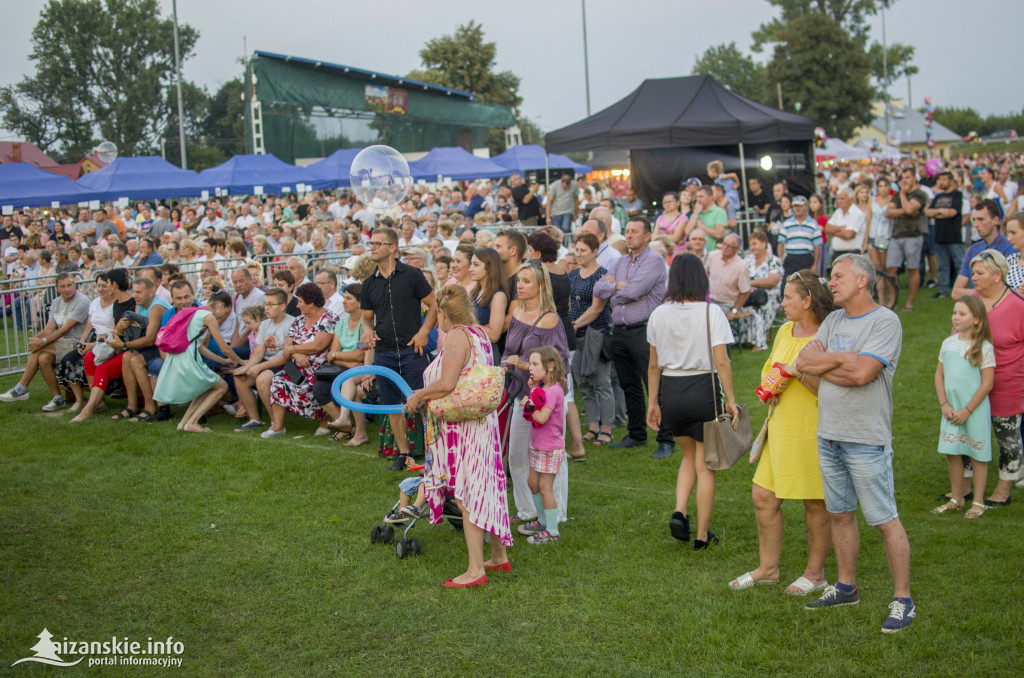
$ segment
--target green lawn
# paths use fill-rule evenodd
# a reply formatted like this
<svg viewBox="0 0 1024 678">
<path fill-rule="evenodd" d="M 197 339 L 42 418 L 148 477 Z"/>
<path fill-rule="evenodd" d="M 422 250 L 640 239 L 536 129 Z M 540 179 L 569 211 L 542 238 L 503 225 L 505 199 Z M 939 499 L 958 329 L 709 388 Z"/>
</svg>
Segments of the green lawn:
<svg viewBox="0 0 1024 678">
<path fill-rule="evenodd" d="M 929 514 L 934 497 L 948 488 L 944 460 L 935 452 L 939 416 L 932 383 L 937 351 L 949 322 L 950 303 L 934 301 L 926 289 L 915 313 L 903 315 L 906 339 L 895 382 L 897 498 L 913 549 L 913 590 L 920 614 L 911 629 L 892 637 L 878 632 L 892 591 L 878 533 L 863 528 L 859 579 L 862 601 L 858 607 L 810 613 L 778 586 L 733 593 L 727 581 L 757 565 L 757 542 L 747 461 L 720 475 L 712 529 L 724 539 L 720 545 L 700 554 L 670 538 L 667 528 L 678 459 L 652 460 L 649 451 L 590 449 L 588 462 L 571 466 L 570 520 L 557 547 L 530 547 L 520 537 L 509 554 L 515 570 L 476 590 L 446 590 L 440 581 L 464 571 L 465 553 L 461 535 L 449 526 L 415 526 L 424 554 L 399 561 L 392 547 L 370 543 L 369 530 L 397 498 L 397 480 L 371 446 L 351 450 L 312 436 L 313 423 L 289 419 L 289 437 L 270 441 L 230 432 L 234 420 L 212 417 L 213 436 L 178 435 L 171 424 L 137 425 L 97 419 L 77 427 L 38 412 L 47 395 L 39 382 L 30 401 L 0 407 L 0 646 L 0 675 L 67 675 L 84 670 L 10 665 L 28 655 L 44 626 L 59 640 L 174 639 L 185 644 L 179 676 L 371 675 L 376 676 L 680 675 L 921 676 L 1020 676 L 1023 657 L 1018 638 L 1024 623 L 1020 506 L 991 511 L 978 521 Z M 803 572 L 806 545 L 801 506 L 790 504 L 782 564 L 783 586 Z M 753 407 L 757 427 L 765 412 L 752 402 L 763 354 L 733 353 L 738 394 Z M 92 675 L 128 675 L 157 669 L 95 667 Z"/>
</svg>

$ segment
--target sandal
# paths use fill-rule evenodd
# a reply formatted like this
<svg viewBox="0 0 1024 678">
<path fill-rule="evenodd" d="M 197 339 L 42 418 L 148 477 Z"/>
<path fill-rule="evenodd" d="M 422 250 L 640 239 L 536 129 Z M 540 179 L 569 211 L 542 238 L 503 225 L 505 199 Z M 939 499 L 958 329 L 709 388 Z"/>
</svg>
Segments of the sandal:
<svg viewBox="0 0 1024 678">
<path fill-rule="evenodd" d="M 134 418 L 137 414 L 137 412 L 127 408 L 124 408 L 122 411 L 112 416 L 111 419 L 115 421 L 119 421 Z"/>
<path fill-rule="evenodd" d="M 982 516 L 988 509 L 988 507 L 982 503 L 976 502 L 972 502 L 972 506 L 964 513 L 964 518 L 969 519 L 976 519 Z"/>
<path fill-rule="evenodd" d="M 592 442 L 598 437 L 599 431 L 588 430 L 587 434 L 583 435 L 582 440 L 585 442 Z"/>
<path fill-rule="evenodd" d="M 960 510 L 964 504 L 964 500 L 956 501 L 952 499 L 946 503 L 932 509 L 932 513 L 936 515 L 942 514 L 948 511 Z"/>
<path fill-rule="evenodd" d="M 134 416 L 130 418 L 130 421 L 136 423 L 149 423 L 154 421 L 154 414 L 144 409 L 137 412 Z"/>
<path fill-rule="evenodd" d="M 608 444 L 613 441 L 613 437 L 611 433 L 601 432 L 594 441 L 592 445 L 599 446 Z"/>
<path fill-rule="evenodd" d="M 329 437 L 331 441 L 340 442 L 345 440 L 351 437 L 350 433 L 346 431 L 338 431 Z"/>
</svg>

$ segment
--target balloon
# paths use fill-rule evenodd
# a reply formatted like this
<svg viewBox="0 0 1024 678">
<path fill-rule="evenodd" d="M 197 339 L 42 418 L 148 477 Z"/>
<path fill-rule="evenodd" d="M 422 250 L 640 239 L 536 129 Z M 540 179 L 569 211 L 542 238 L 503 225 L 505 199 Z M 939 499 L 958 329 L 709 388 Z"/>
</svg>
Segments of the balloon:
<svg viewBox="0 0 1024 678">
<path fill-rule="evenodd" d="M 941 172 L 943 171 L 943 164 L 940 158 L 934 157 L 928 160 L 925 166 L 927 174 L 931 177 L 937 176 Z"/>
<path fill-rule="evenodd" d="M 371 210 L 382 213 L 389 208 L 399 204 L 406 196 L 412 184 L 411 176 L 408 164 L 403 156 L 393 148 L 382 145 L 375 145 L 362 150 L 353 160 L 350 170 L 351 186 L 358 199 Z"/>
<path fill-rule="evenodd" d="M 925 98 L 924 96 L 924 103 L 928 106 L 930 106 L 932 102 L 932 100 L 930 96 L 926 96 Z"/>
<path fill-rule="evenodd" d="M 401 391 L 407 398 L 413 394 L 412 390 L 402 376 L 393 370 L 381 366 L 371 365 L 348 369 L 336 377 L 332 384 L 331 393 L 334 400 L 340 405 L 351 410 L 365 413 L 382 414 L 401 413 L 404 409 L 404 404 L 390 405 L 367 404 L 355 402 L 343 397 L 341 393 L 341 385 L 349 379 L 358 376 L 370 374 L 390 379 Z"/>
</svg>

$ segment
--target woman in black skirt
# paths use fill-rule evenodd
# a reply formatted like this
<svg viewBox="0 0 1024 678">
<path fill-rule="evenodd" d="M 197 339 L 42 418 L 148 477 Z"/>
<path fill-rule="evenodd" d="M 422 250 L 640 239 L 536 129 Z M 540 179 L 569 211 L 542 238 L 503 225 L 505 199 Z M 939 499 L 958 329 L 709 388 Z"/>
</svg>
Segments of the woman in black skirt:
<svg viewBox="0 0 1024 678">
<path fill-rule="evenodd" d="M 647 337 L 651 348 L 648 372 L 649 393 L 648 424 L 656 430 L 667 427 L 683 451 L 683 459 L 678 473 L 675 508 L 670 523 L 671 534 L 677 539 L 689 541 L 690 530 L 687 506 L 695 485 L 697 518 L 693 550 L 702 550 L 719 540 L 708 529 L 715 493 L 715 472 L 706 468 L 704 462 L 703 424 L 715 418 L 716 400 L 719 411 L 732 414 L 734 427 L 738 419 L 727 348 L 734 340 L 728 321 L 719 307 L 706 302 L 709 284 L 703 265 L 696 256 L 686 253 L 676 257 L 669 271 L 667 292 L 663 304 L 654 310 L 648 322 Z M 718 376 L 714 376 L 708 350 L 709 333 Z M 664 394 L 664 410 L 658 404 L 659 392 Z"/>
</svg>

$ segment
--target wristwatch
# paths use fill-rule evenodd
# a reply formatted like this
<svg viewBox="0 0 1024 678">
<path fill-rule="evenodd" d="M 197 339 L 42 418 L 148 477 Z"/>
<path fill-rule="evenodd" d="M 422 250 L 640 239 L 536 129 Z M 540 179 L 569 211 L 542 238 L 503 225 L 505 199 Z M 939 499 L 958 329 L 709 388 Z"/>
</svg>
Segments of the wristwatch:
<svg viewBox="0 0 1024 678">
<path fill-rule="evenodd" d="M 734 307 L 731 310 L 731 312 L 735 314 L 739 312 L 739 309 L 738 309 Z"/>
</svg>

